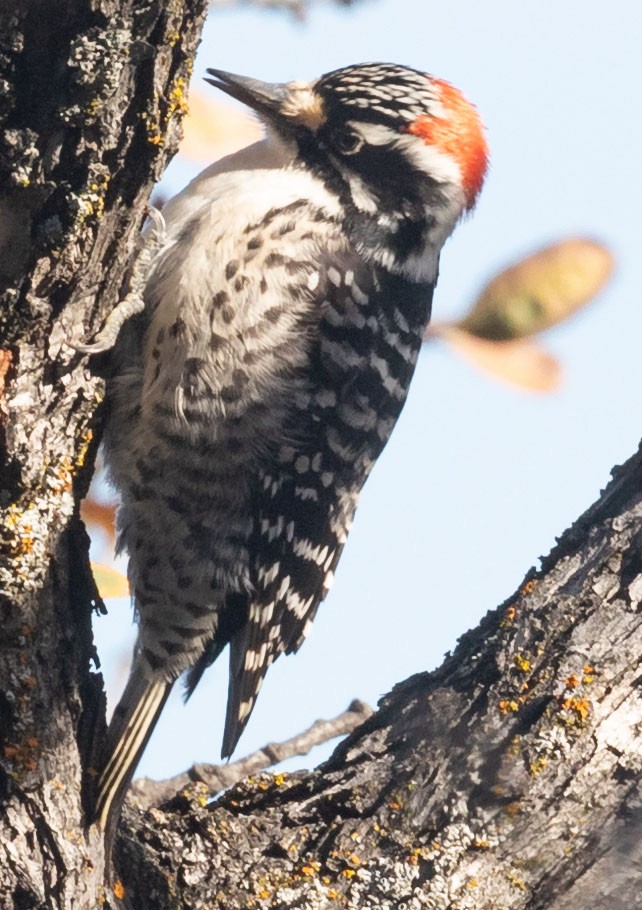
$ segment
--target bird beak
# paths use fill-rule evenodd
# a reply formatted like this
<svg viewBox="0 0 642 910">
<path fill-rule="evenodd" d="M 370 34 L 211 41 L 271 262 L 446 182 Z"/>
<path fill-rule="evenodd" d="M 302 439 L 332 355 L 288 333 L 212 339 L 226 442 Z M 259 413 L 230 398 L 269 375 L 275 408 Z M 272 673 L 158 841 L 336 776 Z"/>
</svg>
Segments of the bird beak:
<svg viewBox="0 0 642 910">
<path fill-rule="evenodd" d="M 285 84 L 273 84 L 211 68 L 206 72 L 215 78 L 206 78 L 205 81 L 248 106 L 261 115 L 266 116 L 270 119 L 278 118 L 281 112 L 281 107 L 288 96 L 288 90 Z"/>
</svg>

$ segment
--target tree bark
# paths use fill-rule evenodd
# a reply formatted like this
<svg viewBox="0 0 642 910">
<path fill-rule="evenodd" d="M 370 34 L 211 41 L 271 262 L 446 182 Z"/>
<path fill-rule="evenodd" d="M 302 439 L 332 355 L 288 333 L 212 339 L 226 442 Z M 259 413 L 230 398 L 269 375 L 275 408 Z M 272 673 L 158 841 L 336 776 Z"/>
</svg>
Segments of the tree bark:
<svg viewBox="0 0 642 910">
<path fill-rule="evenodd" d="M 640 452 L 621 468 L 599 501 L 567 532 L 539 571 L 531 570 L 519 591 L 464 639 L 439 670 L 408 679 L 383 700 L 379 711 L 337 748 L 331 760 L 314 772 L 250 777 L 209 805 L 207 788 L 193 784 L 164 805 L 144 811 L 128 806 L 116 845 L 117 880 L 108 883 L 102 838 L 85 828 L 83 808 L 92 785 L 94 760 L 104 732 L 104 699 L 91 637 L 91 609 L 100 605 L 88 566 L 86 537 L 76 506 L 87 487 L 100 430 L 100 360 L 80 356 L 65 343 L 91 340 L 127 286 L 126 277 L 148 194 L 176 145 L 189 69 L 205 10 L 205 0 L 65 0 L 61 2 L 0 2 L 0 695 L 0 906 L 19 910 L 126 905 L 133 908 L 441 908 L 574 910 L 589 903 L 594 910 L 642 907 L 642 707 L 639 697 L 642 599 Z"/>
<path fill-rule="evenodd" d="M 0 753 L 0 906 L 10 908 L 96 908 L 104 898 L 104 858 L 101 839 L 84 828 L 82 797 L 91 783 L 92 758 L 104 732 L 104 703 L 101 677 L 92 672 L 91 608 L 99 603 L 88 566 L 86 537 L 76 506 L 88 485 L 99 429 L 96 413 L 103 392 L 99 372 L 64 342 L 83 342 L 94 335 L 123 291 L 123 280 L 139 231 L 148 194 L 176 147 L 190 69 L 206 8 L 205 0 L 153 0 L 147 3 L 117 0 L 16 0 L 0 3 L 0 373 L 4 390 L 0 397 Z"/>
<path fill-rule="evenodd" d="M 116 849 L 128 907 L 252 908 L 354 908 L 456 910 L 578 910 L 621 910 L 642 906 L 642 703 L 640 697 L 642 645 L 642 449 L 620 470 L 598 502 L 566 533 L 538 571 L 532 568 L 517 592 L 465 637 L 439 670 L 410 678 L 382 700 L 379 711 L 342 743 L 325 765 L 310 773 L 263 775 L 243 781 L 210 805 L 203 785 L 189 787 L 159 809 L 126 811 Z"/>
</svg>

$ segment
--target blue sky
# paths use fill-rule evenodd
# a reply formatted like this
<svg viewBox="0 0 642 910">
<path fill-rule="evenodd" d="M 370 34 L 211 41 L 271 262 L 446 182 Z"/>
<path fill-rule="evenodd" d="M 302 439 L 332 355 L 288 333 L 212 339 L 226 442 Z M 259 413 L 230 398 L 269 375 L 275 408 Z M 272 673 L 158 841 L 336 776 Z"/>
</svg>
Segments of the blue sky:
<svg viewBox="0 0 642 910">
<path fill-rule="evenodd" d="M 433 316 L 440 321 L 462 313 L 488 277 L 520 255 L 556 239 L 580 233 L 609 245 L 617 260 L 615 277 L 593 305 L 572 321 L 544 336 L 543 343 L 564 362 L 565 378 L 560 392 L 543 397 L 517 392 L 484 377 L 436 342 L 423 351 L 406 409 L 365 490 L 332 592 L 319 612 L 311 636 L 297 656 L 281 659 L 272 667 L 237 755 L 298 732 L 318 717 L 333 717 L 357 696 L 374 704 L 395 682 L 436 665 L 463 633 L 512 592 L 528 569 L 607 484 L 610 468 L 631 455 L 639 443 L 642 378 L 642 259 L 640 241 L 642 119 L 639 101 L 642 84 L 642 5 L 634 1 L 487 0 L 482 4 L 464 0 L 365 0 L 350 11 L 320 5 L 301 26 L 282 14 L 246 10 L 211 13 L 195 68 L 197 82 L 209 65 L 273 81 L 312 76 L 351 63 L 372 60 L 401 62 L 454 82 L 477 104 L 487 127 L 493 165 L 474 217 L 460 226 L 444 251 Z M 227 665 L 223 656 L 184 708 L 176 687 L 138 772 L 165 778 L 194 762 L 218 760 L 227 688 Z M 94 623 L 112 699 L 122 683 L 122 662 L 133 636 L 128 602 L 109 601 L 110 616 Z M 193 173 L 178 160 L 165 177 L 164 192 L 177 192 Z M 293 760 L 292 767 L 308 766 L 328 754 L 321 748 L 308 759 Z"/>
</svg>

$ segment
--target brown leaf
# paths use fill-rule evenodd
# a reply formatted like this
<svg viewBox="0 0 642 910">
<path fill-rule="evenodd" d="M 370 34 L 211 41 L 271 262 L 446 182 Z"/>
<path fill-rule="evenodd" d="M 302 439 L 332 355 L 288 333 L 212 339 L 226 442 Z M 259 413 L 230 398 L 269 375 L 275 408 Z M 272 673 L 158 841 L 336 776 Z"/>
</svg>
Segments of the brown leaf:
<svg viewBox="0 0 642 910">
<path fill-rule="evenodd" d="M 4 393 L 6 385 L 5 377 L 13 361 L 13 354 L 8 350 L 0 349 L 0 423 L 3 423 L 6 418 L 7 408 L 4 399 Z"/>
<path fill-rule="evenodd" d="M 260 139 L 263 133 L 260 124 L 245 112 L 224 102 L 217 101 L 197 89 L 191 89 L 189 99 L 189 112 L 183 123 L 184 136 L 178 152 L 191 160 L 212 161 L 237 150 Z"/>
<path fill-rule="evenodd" d="M 114 503 L 109 504 L 101 503 L 90 497 L 83 499 L 81 506 L 81 517 L 85 524 L 97 526 L 106 533 L 112 542 L 115 538 L 115 515 L 116 507 Z"/>
<path fill-rule="evenodd" d="M 544 330 L 568 317 L 592 299 L 605 284 L 612 272 L 614 260 L 609 250 L 598 242 L 580 238 L 566 240 L 541 250 L 521 260 L 492 279 L 482 292 L 468 315 L 458 323 L 459 327 L 481 338 L 500 340 L 524 338 Z"/>
<path fill-rule="evenodd" d="M 531 342 L 520 339 L 509 341 L 493 341 L 480 338 L 454 325 L 436 326 L 432 333 L 453 347 L 455 351 L 477 367 L 498 379 L 523 390 L 541 393 L 551 392 L 559 387 L 562 373 L 560 365 L 555 358 Z"/>
</svg>

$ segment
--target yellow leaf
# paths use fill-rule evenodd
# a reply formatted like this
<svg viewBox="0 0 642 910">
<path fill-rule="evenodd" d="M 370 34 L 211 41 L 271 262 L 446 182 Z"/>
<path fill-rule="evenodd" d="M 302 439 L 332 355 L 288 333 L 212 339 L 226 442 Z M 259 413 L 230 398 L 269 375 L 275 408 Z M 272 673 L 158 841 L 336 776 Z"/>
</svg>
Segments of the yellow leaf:
<svg viewBox="0 0 642 910">
<path fill-rule="evenodd" d="M 605 284 L 612 272 L 614 263 L 612 255 L 603 245 L 587 239 L 576 238 L 566 240 L 541 250 L 521 260 L 492 279 L 479 296 L 471 311 L 458 323 L 459 327 L 476 336 L 496 341 L 523 338 L 542 331 L 567 318 L 591 300 Z"/>
<path fill-rule="evenodd" d="M 189 99 L 189 112 L 183 123 L 183 139 L 179 148 L 179 153 L 192 160 L 212 161 L 218 158 L 231 153 L 261 138 L 263 134 L 260 124 L 244 111 L 225 102 L 214 100 L 197 89 L 191 89 Z"/>
<path fill-rule="evenodd" d="M 561 379 L 561 367 L 555 358 L 541 349 L 533 343 L 521 339 L 512 341 L 492 341 L 480 338 L 454 325 L 443 325 L 434 327 L 432 332 L 452 347 L 455 351 L 477 367 L 498 379 L 524 390 L 543 393 L 552 391 L 559 387 Z"/>
<path fill-rule="evenodd" d="M 91 566 L 96 584 L 100 595 L 103 599 L 129 596 L 130 592 L 128 580 L 122 573 L 111 567 L 91 562 Z"/>
</svg>

